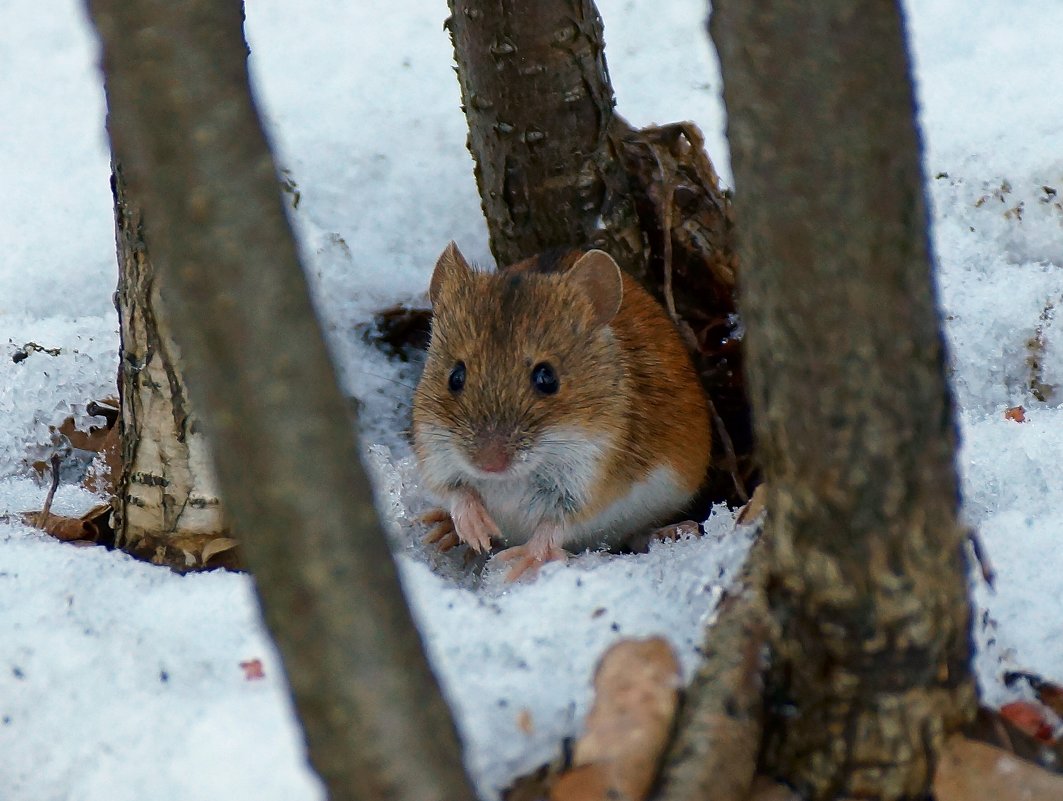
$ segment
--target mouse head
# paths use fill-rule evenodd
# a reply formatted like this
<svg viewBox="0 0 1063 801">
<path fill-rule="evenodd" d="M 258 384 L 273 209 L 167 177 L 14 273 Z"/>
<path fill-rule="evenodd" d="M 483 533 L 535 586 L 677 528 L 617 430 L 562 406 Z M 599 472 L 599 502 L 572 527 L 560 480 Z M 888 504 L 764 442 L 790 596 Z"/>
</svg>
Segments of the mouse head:
<svg viewBox="0 0 1063 801">
<path fill-rule="evenodd" d="M 495 273 L 475 271 L 452 242 L 439 258 L 430 285 L 434 319 L 427 363 L 414 400 L 414 441 L 423 469 L 440 484 L 511 478 L 555 462 L 586 463 L 589 470 L 622 429 L 625 387 L 622 354 L 611 325 L 623 301 L 623 278 L 614 260 L 603 251 L 590 251 L 560 272 L 540 272 L 520 265 Z"/>
</svg>

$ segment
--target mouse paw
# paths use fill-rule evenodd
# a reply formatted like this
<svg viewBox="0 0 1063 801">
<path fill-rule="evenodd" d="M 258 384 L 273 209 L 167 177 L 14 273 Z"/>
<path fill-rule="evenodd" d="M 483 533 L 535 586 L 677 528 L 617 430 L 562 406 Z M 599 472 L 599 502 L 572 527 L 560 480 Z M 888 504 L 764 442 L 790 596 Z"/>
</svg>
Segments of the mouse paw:
<svg viewBox="0 0 1063 801">
<path fill-rule="evenodd" d="M 499 553 L 497 558 L 510 566 L 505 581 L 511 583 L 516 581 L 525 575 L 534 577 L 542 565 L 551 561 L 562 561 L 567 560 L 568 554 L 563 548 L 551 542 L 542 543 L 538 542 L 534 538 L 526 544 L 511 547 Z"/>
<path fill-rule="evenodd" d="M 459 541 L 478 553 L 490 552 L 492 539 L 501 539 L 501 532 L 477 495 L 471 492 L 462 494 L 451 506 L 450 515 L 453 529 Z"/>
<path fill-rule="evenodd" d="M 656 529 L 650 533 L 651 539 L 657 541 L 674 541 L 684 537 L 700 537 L 702 532 L 698 522 L 691 520 L 687 520 Z"/>
<path fill-rule="evenodd" d="M 430 527 L 428 532 L 421 541 L 426 545 L 435 545 L 440 552 L 447 552 L 460 544 L 450 513 L 444 509 L 435 508 L 420 516 L 417 522 Z"/>
</svg>

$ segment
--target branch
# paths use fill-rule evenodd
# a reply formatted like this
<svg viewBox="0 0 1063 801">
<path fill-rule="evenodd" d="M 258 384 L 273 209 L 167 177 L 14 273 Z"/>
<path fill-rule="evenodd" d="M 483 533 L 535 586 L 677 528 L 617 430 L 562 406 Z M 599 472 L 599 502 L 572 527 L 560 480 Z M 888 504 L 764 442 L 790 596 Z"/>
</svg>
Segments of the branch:
<svg viewBox="0 0 1063 801">
<path fill-rule="evenodd" d="M 142 198 L 162 295 L 187 367 L 189 388 L 212 445 L 227 512 L 255 576 L 267 621 L 281 651 L 308 739 L 311 760 L 327 782 L 332 799 L 457 799 L 474 797 L 462 771 L 457 738 L 404 601 L 352 435 L 350 409 L 338 388 L 284 213 L 276 169 L 250 95 L 240 3 L 211 0 L 89 0 L 102 43 L 113 149 L 125 168 L 131 191 Z"/>
</svg>

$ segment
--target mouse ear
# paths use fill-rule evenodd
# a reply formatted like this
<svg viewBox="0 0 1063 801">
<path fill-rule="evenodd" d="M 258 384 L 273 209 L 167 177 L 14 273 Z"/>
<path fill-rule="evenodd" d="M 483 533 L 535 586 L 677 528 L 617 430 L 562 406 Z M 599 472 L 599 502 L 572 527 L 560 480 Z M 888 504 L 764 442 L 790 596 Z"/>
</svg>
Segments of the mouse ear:
<svg viewBox="0 0 1063 801">
<path fill-rule="evenodd" d="M 595 315 L 595 325 L 602 326 L 611 322 L 619 310 L 623 295 L 622 274 L 615 260 L 606 252 L 599 250 L 591 250 L 579 258 L 568 271 L 567 278 L 585 294 L 591 302 Z"/>
<path fill-rule="evenodd" d="M 455 242 L 451 240 L 438 259 L 430 283 L 430 298 L 432 305 L 436 304 L 444 287 L 449 284 L 466 280 L 473 273 L 472 269 L 458 248 Z"/>
</svg>

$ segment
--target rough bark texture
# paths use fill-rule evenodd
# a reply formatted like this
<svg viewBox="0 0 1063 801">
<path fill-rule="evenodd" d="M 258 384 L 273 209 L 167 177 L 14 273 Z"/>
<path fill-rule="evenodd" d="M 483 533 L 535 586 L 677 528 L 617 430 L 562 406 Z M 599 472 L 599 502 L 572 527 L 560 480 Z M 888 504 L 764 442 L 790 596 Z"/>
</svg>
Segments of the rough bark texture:
<svg viewBox="0 0 1063 801">
<path fill-rule="evenodd" d="M 455 48 L 464 106 L 470 125 L 469 146 L 476 162 L 476 175 L 494 254 L 500 265 L 510 264 L 554 247 L 590 244 L 608 250 L 626 269 L 641 269 L 643 243 L 623 169 L 613 158 L 609 137 L 627 126 L 613 114 L 614 100 L 605 60 L 602 22 L 592 0 L 542 0 L 533 4 L 507 0 L 451 0 L 449 26 Z"/>
<path fill-rule="evenodd" d="M 745 801 L 749 796 L 755 775 L 762 730 L 764 657 L 769 631 L 769 619 L 763 590 L 765 573 L 765 547 L 763 539 L 758 539 L 749 555 L 746 572 L 721 602 L 717 619 L 706 631 L 704 658 L 688 689 L 676 727 L 676 733 L 663 764 L 655 801 Z"/>
<path fill-rule="evenodd" d="M 116 485 L 114 525 L 116 546 L 156 562 L 179 568 L 201 566 L 203 546 L 227 534 L 216 489 L 217 482 L 205 439 L 188 401 L 180 359 L 159 302 L 154 270 L 144 236 L 142 209 L 128 194 L 120 166 L 115 162 L 112 180 L 114 198 L 119 280 L 115 299 L 119 316 L 121 343 L 118 383 L 121 411 L 118 421 L 122 452 L 122 470 Z"/>
<path fill-rule="evenodd" d="M 505 0 L 450 0 L 450 27 L 476 174 L 494 257 L 500 265 L 511 264 L 555 247 L 596 247 L 606 250 L 665 305 L 688 345 L 716 411 L 714 466 L 709 496 L 743 503 L 754 472 L 750 456 L 752 447 L 734 311 L 736 261 L 730 203 L 703 148 L 702 138 L 694 124 L 682 123 L 634 130 L 616 113 L 605 59 L 602 21 L 592 0 L 542 0 L 533 4 Z"/>
<path fill-rule="evenodd" d="M 352 437 L 348 408 L 337 387 L 282 206 L 275 167 L 250 96 L 238 1 L 94 0 L 89 3 L 102 39 L 112 144 L 126 172 L 131 193 L 142 200 L 163 300 L 185 360 L 193 402 L 200 411 L 211 444 L 229 519 L 256 579 L 266 618 L 279 645 L 308 738 L 311 760 L 329 785 L 331 799 L 460 799 L 474 796 L 462 774 L 457 738 L 407 610 Z"/>
<path fill-rule="evenodd" d="M 957 521 L 958 488 L 953 460 L 955 435 L 932 279 L 919 138 L 902 22 L 897 5 L 870 0 L 817 2 L 716 0 L 710 28 L 722 61 L 741 235 L 741 307 L 745 318 L 748 373 L 760 454 L 769 487 L 770 605 L 780 627 L 770 676 L 766 766 L 815 799 L 846 797 L 896 799 L 925 797 L 945 737 L 975 713 L 962 528 Z"/>
</svg>

